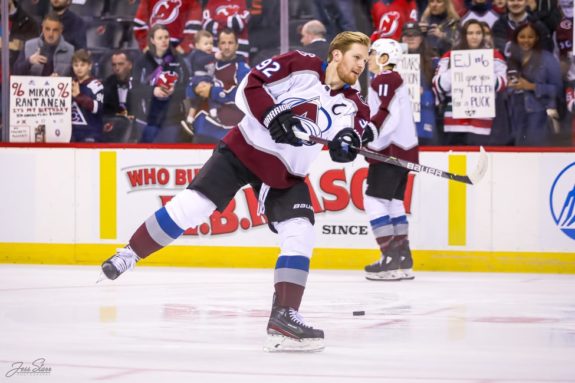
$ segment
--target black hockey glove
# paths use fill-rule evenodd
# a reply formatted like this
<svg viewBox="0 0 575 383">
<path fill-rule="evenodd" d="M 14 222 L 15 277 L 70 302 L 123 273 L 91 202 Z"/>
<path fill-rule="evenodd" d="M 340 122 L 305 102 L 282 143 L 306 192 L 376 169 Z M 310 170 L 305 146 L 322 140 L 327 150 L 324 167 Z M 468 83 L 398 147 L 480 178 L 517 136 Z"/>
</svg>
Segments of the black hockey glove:
<svg viewBox="0 0 575 383">
<path fill-rule="evenodd" d="M 294 135 L 293 128 L 300 124 L 300 121 L 294 117 L 289 105 L 278 105 L 275 106 L 267 112 L 264 118 L 264 126 L 268 129 L 273 140 L 278 143 L 288 144 L 294 146 L 302 146 L 302 141 Z"/>
<path fill-rule="evenodd" d="M 353 161 L 356 157 L 358 153 L 358 150 L 361 146 L 361 139 L 358 133 L 353 128 L 344 128 L 336 134 L 333 140 L 329 142 L 328 146 L 331 159 L 335 162 L 345 163 Z"/>
<path fill-rule="evenodd" d="M 376 126 L 371 122 L 369 122 L 365 127 L 361 138 L 362 144 L 362 146 L 364 146 L 371 142 L 373 142 L 378 136 L 378 130 Z"/>
</svg>

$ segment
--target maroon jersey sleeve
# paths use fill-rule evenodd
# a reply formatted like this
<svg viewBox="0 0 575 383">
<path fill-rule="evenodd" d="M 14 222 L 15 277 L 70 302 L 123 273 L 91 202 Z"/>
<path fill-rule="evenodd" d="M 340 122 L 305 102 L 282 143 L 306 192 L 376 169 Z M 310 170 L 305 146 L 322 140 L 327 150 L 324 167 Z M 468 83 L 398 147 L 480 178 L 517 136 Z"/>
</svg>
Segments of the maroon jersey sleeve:
<svg viewBox="0 0 575 383">
<path fill-rule="evenodd" d="M 320 81 L 323 81 L 323 72 L 321 68 L 322 62 L 318 57 L 297 51 L 292 51 L 261 62 L 260 64 L 253 68 L 248 75 L 247 83 L 244 90 L 244 94 L 251 112 L 260 122 L 263 122 L 263 118 L 266 112 L 276 104 L 275 100 L 265 88 L 265 85 L 272 85 L 276 82 L 289 79 L 292 76 L 297 76 L 298 72 L 308 72 L 313 71 L 317 72 Z M 293 85 L 297 87 L 297 80 Z"/>
<path fill-rule="evenodd" d="M 383 123 L 389 114 L 389 107 L 398 88 L 402 85 L 403 81 L 398 72 L 390 72 L 388 73 L 381 74 L 375 77 L 370 86 L 375 91 L 378 96 L 380 103 L 379 107 L 376 113 L 372 116 L 371 121 L 379 128 Z"/>
<path fill-rule="evenodd" d="M 354 89 L 351 89 L 346 92 L 346 97 L 354 101 L 357 107 L 357 112 L 354 118 L 354 125 L 352 128 L 362 135 L 365 128 L 367 124 L 370 120 L 370 110 L 368 105 L 367 105 L 358 91 Z"/>
</svg>

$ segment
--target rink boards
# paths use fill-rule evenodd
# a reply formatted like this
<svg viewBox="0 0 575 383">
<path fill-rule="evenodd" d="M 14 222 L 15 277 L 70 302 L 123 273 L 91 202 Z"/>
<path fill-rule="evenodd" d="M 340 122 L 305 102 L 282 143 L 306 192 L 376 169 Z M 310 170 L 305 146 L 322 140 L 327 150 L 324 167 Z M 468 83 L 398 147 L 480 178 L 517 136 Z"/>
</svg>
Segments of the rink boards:
<svg viewBox="0 0 575 383">
<path fill-rule="evenodd" d="M 0 263 L 97 264 L 126 242 L 138 225 L 190 182 L 210 155 L 212 149 L 60 147 L 26 148 L 0 147 L 1 204 L 0 209 Z M 550 272 L 575 273 L 575 151 L 567 149 L 563 152 L 525 152 L 489 151 L 489 170 L 480 184 L 471 186 L 420 173 L 411 179 L 406 206 L 409 210 L 410 237 L 418 270 Z M 316 246 L 311 265 L 316 268 L 359 268 L 377 258 L 376 245 L 363 209 L 363 193 L 367 164 L 361 158 L 350 164 L 334 164 L 325 150 L 313 165 L 309 180 L 316 217 Z M 277 254 L 277 238 L 268 228 L 264 218 L 257 214 L 257 195 L 249 188 L 241 190 L 223 213 L 214 213 L 209 223 L 190 229 L 171 246 L 146 260 L 149 265 L 236 267 L 273 267 Z M 457 173 L 468 173 L 475 167 L 478 151 L 421 151 L 420 160 L 422 164 Z"/>
</svg>

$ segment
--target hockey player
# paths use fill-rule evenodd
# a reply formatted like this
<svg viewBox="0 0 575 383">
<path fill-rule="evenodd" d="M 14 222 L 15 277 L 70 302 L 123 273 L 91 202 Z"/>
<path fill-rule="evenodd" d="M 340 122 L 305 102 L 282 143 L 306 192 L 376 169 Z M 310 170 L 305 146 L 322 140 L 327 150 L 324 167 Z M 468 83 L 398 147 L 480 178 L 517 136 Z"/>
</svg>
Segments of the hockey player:
<svg viewBox="0 0 575 383">
<path fill-rule="evenodd" d="M 370 280 L 393 281 L 414 278 L 412 270 L 413 263 L 408 240 L 408 224 L 403 202 L 409 170 L 389 164 L 368 160 L 370 164 L 368 169 L 367 186 L 364 197 L 364 208 L 370 220 L 371 227 L 381 252 L 380 260 L 365 267 L 366 278 Z M 378 129 L 378 134 L 373 142 L 368 144 L 368 148 L 384 154 L 414 162 L 418 162 L 418 139 L 408 90 L 399 73 L 393 70 L 402 58 L 402 47 L 397 41 L 390 39 L 379 39 L 372 44 L 370 51 L 368 68 L 373 77 L 368 92 L 368 99 L 371 115 L 371 124 Z"/>
<path fill-rule="evenodd" d="M 321 147 L 296 139 L 292 129 L 298 129 L 332 140 L 329 149 L 330 157 L 337 162 L 353 161 L 361 144 L 361 134 L 369 119 L 369 108 L 350 85 L 355 83 L 365 67 L 368 55 L 369 37 L 359 32 L 342 32 L 331 42 L 327 63 L 308 53 L 293 51 L 264 61 L 254 68 L 240 83 L 235 102 L 245 114 L 239 125 L 231 129 L 219 144 L 211 157 L 188 187 L 145 221 L 132 236 L 128 244 L 102 264 L 103 273 L 110 279 L 115 279 L 142 259 L 172 242 L 187 229 L 205 222 L 214 210 L 223 211 L 239 189 L 249 183 L 258 192 L 272 231 L 279 235 L 280 253 L 276 263 L 274 278 L 275 293 L 267 329 L 268 338 L 264 348 L 269 351 L 299 350 L 308 351 L 321 350 L 324 346 L 324 332 L 306 324 L 298 312 L 306 284 L 314 241 L 314 214 L 308 188 L 304 180 L 313 161 L 321 151 Z"/>
</svg>

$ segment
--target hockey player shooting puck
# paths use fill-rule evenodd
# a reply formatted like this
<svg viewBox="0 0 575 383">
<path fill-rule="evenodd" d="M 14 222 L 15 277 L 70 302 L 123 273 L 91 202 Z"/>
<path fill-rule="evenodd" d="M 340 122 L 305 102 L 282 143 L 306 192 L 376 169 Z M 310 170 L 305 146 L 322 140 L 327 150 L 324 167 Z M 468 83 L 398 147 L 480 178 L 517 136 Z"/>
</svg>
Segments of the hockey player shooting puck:
<svg viewBox="0 0 575 383">
<path fill-rule="evenodd" d="M 353 316 L 361 316 L 365 315 L 365 311 L 353 311 Z"/>
</svg>

